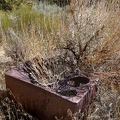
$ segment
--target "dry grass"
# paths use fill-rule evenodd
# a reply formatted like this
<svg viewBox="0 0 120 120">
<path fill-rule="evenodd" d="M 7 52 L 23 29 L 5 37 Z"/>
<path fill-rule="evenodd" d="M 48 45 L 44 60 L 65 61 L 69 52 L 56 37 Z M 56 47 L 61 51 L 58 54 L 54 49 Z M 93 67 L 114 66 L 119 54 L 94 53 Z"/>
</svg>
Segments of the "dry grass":
<svg viewBox="0 0 120 120">
<path fill-rule="evenodd" d="M 55 70 L 60 72 L 52 74 L 52 73 L 48 71 L 48 75 L 54 80 L 63 77 L 67 74 L 71 75 L 71 71 L 77 72 L 81 72 L 85 73 L 89 75 L 96 74 L 101 80 L 98 88 L 98 92 L 96 98 L 89 108 L 88 112 L 88 116 L 86 119 L 90 120 L 103 119 L 108 120 L 106 119 L 118 120 L 120 116 L 120 83 L 120 44 L 120 5 L 119 1 L 115 0 L 111 3 L 109 0 L 105 2 L 101 0 L 101 2 L 96 2 L 90 7 L 88 3 L 81 1 L 78 3 L 74 0 L 73 0 L 69 6 L 63 10 L 58 11 L 58 13 L 50 14 L 46 16 L 46 14 L 35 14 L 36 19 L 34 19 L 30 16 L 21 18 L 20 19 L 15 16 L 16 15 L 13 11 L 13 14 L 9 14 L 6 18 L 9 22 L 5 25 L 1 26 L 2 40 L 2 45 L 3 45 L 7 55 L 11 57 L 14 63 L 14 65 L 18 65 L 23 62 L 32 58 L 35 56 L 39 55 L 40 59 L 45 58 L 43 59 L 50 58 L 55 58 L 60 55 L 68 63 L 68 67 L 65 67 L 64 71 L 59 71 L 60 65 L 57 64 L 56 60 L 48 61 L 53 65 Z M 71 112 L 69 120 L 78 120 L 79 112 L 74 118 Z M 10 23 L 10 16 L 15 23 L 19 22 L 19 24 L 14 24 Z M 41 16 L 42 21 L 38 19 Z M 20 14 L 20 10 L 18 15 Z M 32 12 L 35 13 L 35 11 Z"/>
<path fill-rule="evenodd" d="M 96 119 L 100 120 L 103 119 L 107 119 L 107 120 L 109 119 L 118 120 L 120 116 L 120 83 L 118 82 L 120 78 L 119 73 L 115 72 L 116 73 L 109 73 L 109 76 L 101 75 L 104 77 L 102 78 L 101 76 L 100 86 L 99 84 L 97 96 L 95 100 L 92 104 L 89 110 L 88 120 L 92 120 Z"/>
</svg>

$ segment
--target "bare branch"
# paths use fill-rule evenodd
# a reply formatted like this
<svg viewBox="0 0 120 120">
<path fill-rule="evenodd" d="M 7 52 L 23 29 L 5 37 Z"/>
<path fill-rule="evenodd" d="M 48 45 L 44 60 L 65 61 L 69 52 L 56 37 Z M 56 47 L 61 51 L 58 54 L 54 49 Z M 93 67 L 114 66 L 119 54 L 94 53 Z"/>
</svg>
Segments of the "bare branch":
<svg viewBox="0 0 120 120">
<path fill-rule="evenodd" d="M 92 40 L 99 35 L 99 32 L 104 29 L 104 24 L 100 29 L 99 28 L 91 38 L 90 36 L 90 38 L 86 43 L 86 44 L 82 50 L 82 56 L 85 51 L 86 53 L 86 50 Z"/>
</svg>

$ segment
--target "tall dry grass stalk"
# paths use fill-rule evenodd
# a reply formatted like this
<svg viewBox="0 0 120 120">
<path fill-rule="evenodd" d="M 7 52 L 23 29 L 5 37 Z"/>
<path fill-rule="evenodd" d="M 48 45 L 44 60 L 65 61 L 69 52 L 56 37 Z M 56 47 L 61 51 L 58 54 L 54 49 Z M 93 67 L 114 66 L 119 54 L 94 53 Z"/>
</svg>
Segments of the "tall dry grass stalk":
<svg viewBox="0 0 120 120">
<path fill-rule="evenodd" d="M 52 16 L 48 14 L 46 15 L 40 12 L 37 13 L 36 11 L 25 6 L 21 6 L 23 7 L 19 10 L 11 12 L 13 13 L 3 14 L 3 17 L 1 21 L 1 31 L 2 35 L 3 45 L 5 49 L 7 54 L 12 57 L 12 58 L 15 62 L 24 61 L 28 59 L 33 58 L 33 56 L 35 56 L 40 53 L 45 56 L 45 54 L 49 55 L 50 56 L 54 50 L 52 50 L 54 46 L 53 45 L 54 41 L 55 42 L 53 39 L 54 35 L 58 29 L 59 24 L 58 24 L 61 20 L 59 22 L 59 18 L 55 18 L 55 17 L 53 14 Z M 20 10 L 25 9 L 24 10 L 24 13 Z"/>
<path fill-rule="evenodd" d="M 30 17 L 21 18 L 20 29 L 21 29 L 19 32 L 19 26 L 9 27 L 7 30 L 1 29 L 2 33 L 2 37 L 7 45 L 5 45 L 8 54 L 17 62 L 23 59 L 27 59 L 31 58 L 37 54 L 41 53 L 41 57 L 50 57 L 61 54 L 67 58 L 72 59 L 71 62 L 81 67 L 78 68 L 83 71 L 92 71 L 96 70 L 97 66 L 102 65 L 107 61 L 111 61 L 113 54 L 118 53 L 119 49 L 119 31 L 120 33 L 119 26 L 119 15 L 120 13 L 118 8 L 115 12 L 112 7 L 115 6 L 114 2 L 110 3 L 106 3 L 102 1 L 93 3 L 92 7 L 85 7 L 90 3 L 82 1 L 72 1 L 70 5 L 67 9 L 67 11 L 61 11 L 61 16 L 59 17 L 55 14 L 53 14 L 49 17 L 42 15 L 41 20 L 37 22 L 37 19 L 34 19 L 30 16 Z M 106 4 L 107 4 L 107 8 L 112 8 L 108 11 L 106 11 Z M 15 20 L 17 16 L 13 16 L 13 21 Z M 16 15 L 20 15 L 20 11 Z M 38 17 L 39 15 L 33 16 Z M 7 47 L 9 44 L 9 48 Z M 115 58 L 118 59 L 120 58 Z"/>
</svg>

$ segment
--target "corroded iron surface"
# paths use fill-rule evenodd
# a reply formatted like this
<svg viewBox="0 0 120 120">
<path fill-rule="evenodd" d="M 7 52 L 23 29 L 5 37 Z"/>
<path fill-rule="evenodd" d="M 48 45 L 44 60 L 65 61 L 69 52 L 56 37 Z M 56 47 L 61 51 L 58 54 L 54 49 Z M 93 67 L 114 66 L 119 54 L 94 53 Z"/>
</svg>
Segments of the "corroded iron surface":
<svg viewBox="0 0 120 120">
<path fill-rule="evenodd" d="M 95 94 L 97 90 L 97 86 L 98 80 L 97 78 L 91 78 L 89 79 L 85 77 L 81 77 L 79 76 L 71 78 L 61 80 L 58 84 L 59 85 L 63 87 L 64 88 L 62 88 L 64 94 L 58 92 L 62 89 L 57 89 L 58 90 L 57 92 L 52 88 L 55 87 L 51 85 L 51 86 L 47 88 L 43 86 L 40 86 L 36 84 L 31 83 L 30 80 L 26 74 L 20 72 L 16 69 L 15 68 L 10 70 L 5 73 L 6 87 L 6 88 L 10 90 L 9 95 L 10 98 L 16 100 L 22 104 L 26 110 L 27 110 L 37 117 L 38 117 L 39 120 L 48 120 L 54 120 L 56 115 L 59 118 L 66 115 L 66 111 L 69 109 L 71 109 L 73 113 L 80 111 L 82 112 L 88 107 L 91 102 L 95 97 Z M 67 96 L 64 90 L 66 90 L 69 86 L 71 91 L 68 92 L 72 92 L 75 94 L 71 96 L 69 95 Z M 83 86 L 79 86 L 75 83 L 79 81 L 79 80 L 82 81 L 83 79 L 84 84 L 81 85 Z M 71 81 L 74 81 L 72 84 Z M 12 94 L 12 95 L 10 94 L 11 92 Z"/>
</svg>

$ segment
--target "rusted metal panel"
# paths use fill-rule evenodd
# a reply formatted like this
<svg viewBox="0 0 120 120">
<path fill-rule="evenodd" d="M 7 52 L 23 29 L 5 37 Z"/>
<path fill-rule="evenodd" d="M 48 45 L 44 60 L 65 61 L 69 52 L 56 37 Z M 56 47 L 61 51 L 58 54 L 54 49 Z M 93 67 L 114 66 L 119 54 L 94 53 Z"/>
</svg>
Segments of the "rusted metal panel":
<svg viewBox="0 0 120 120">
<path fill-rule="evenodd" d="M 5 73 L 6 86 L 7 90 L 8 88 L 14 96 L 14 100 L 15 99 L 21 103 L 24 107 L 27 110 L 37 117 L 39 120 L 43 120 L 44 117 L 44 120 L 54 120 L 56 115 L 59 118 L 66 115 L 66 111 L 70 108 L 73 113 L 80 111 L 78 110 L 84 111 L 85 109 L 90 103 L 95 96 L 96 89 L 98 81 L 98 78 L 90 79 L 89 83 L 86 84 L 81 87 L 83 88 L 76 87 L 77 94 L 74 96 L 64 96 L 59 94 L 55 92 L 50 89 L 45 88 L 31 83 L 29 78 L 23 74 L 20 73 L 16 70 L 18 69 L 11 69 Z M 13 99 L 13 95 L 12 98 L 9 92 L 9 96 L 12 100 Z"/>
</svg>

